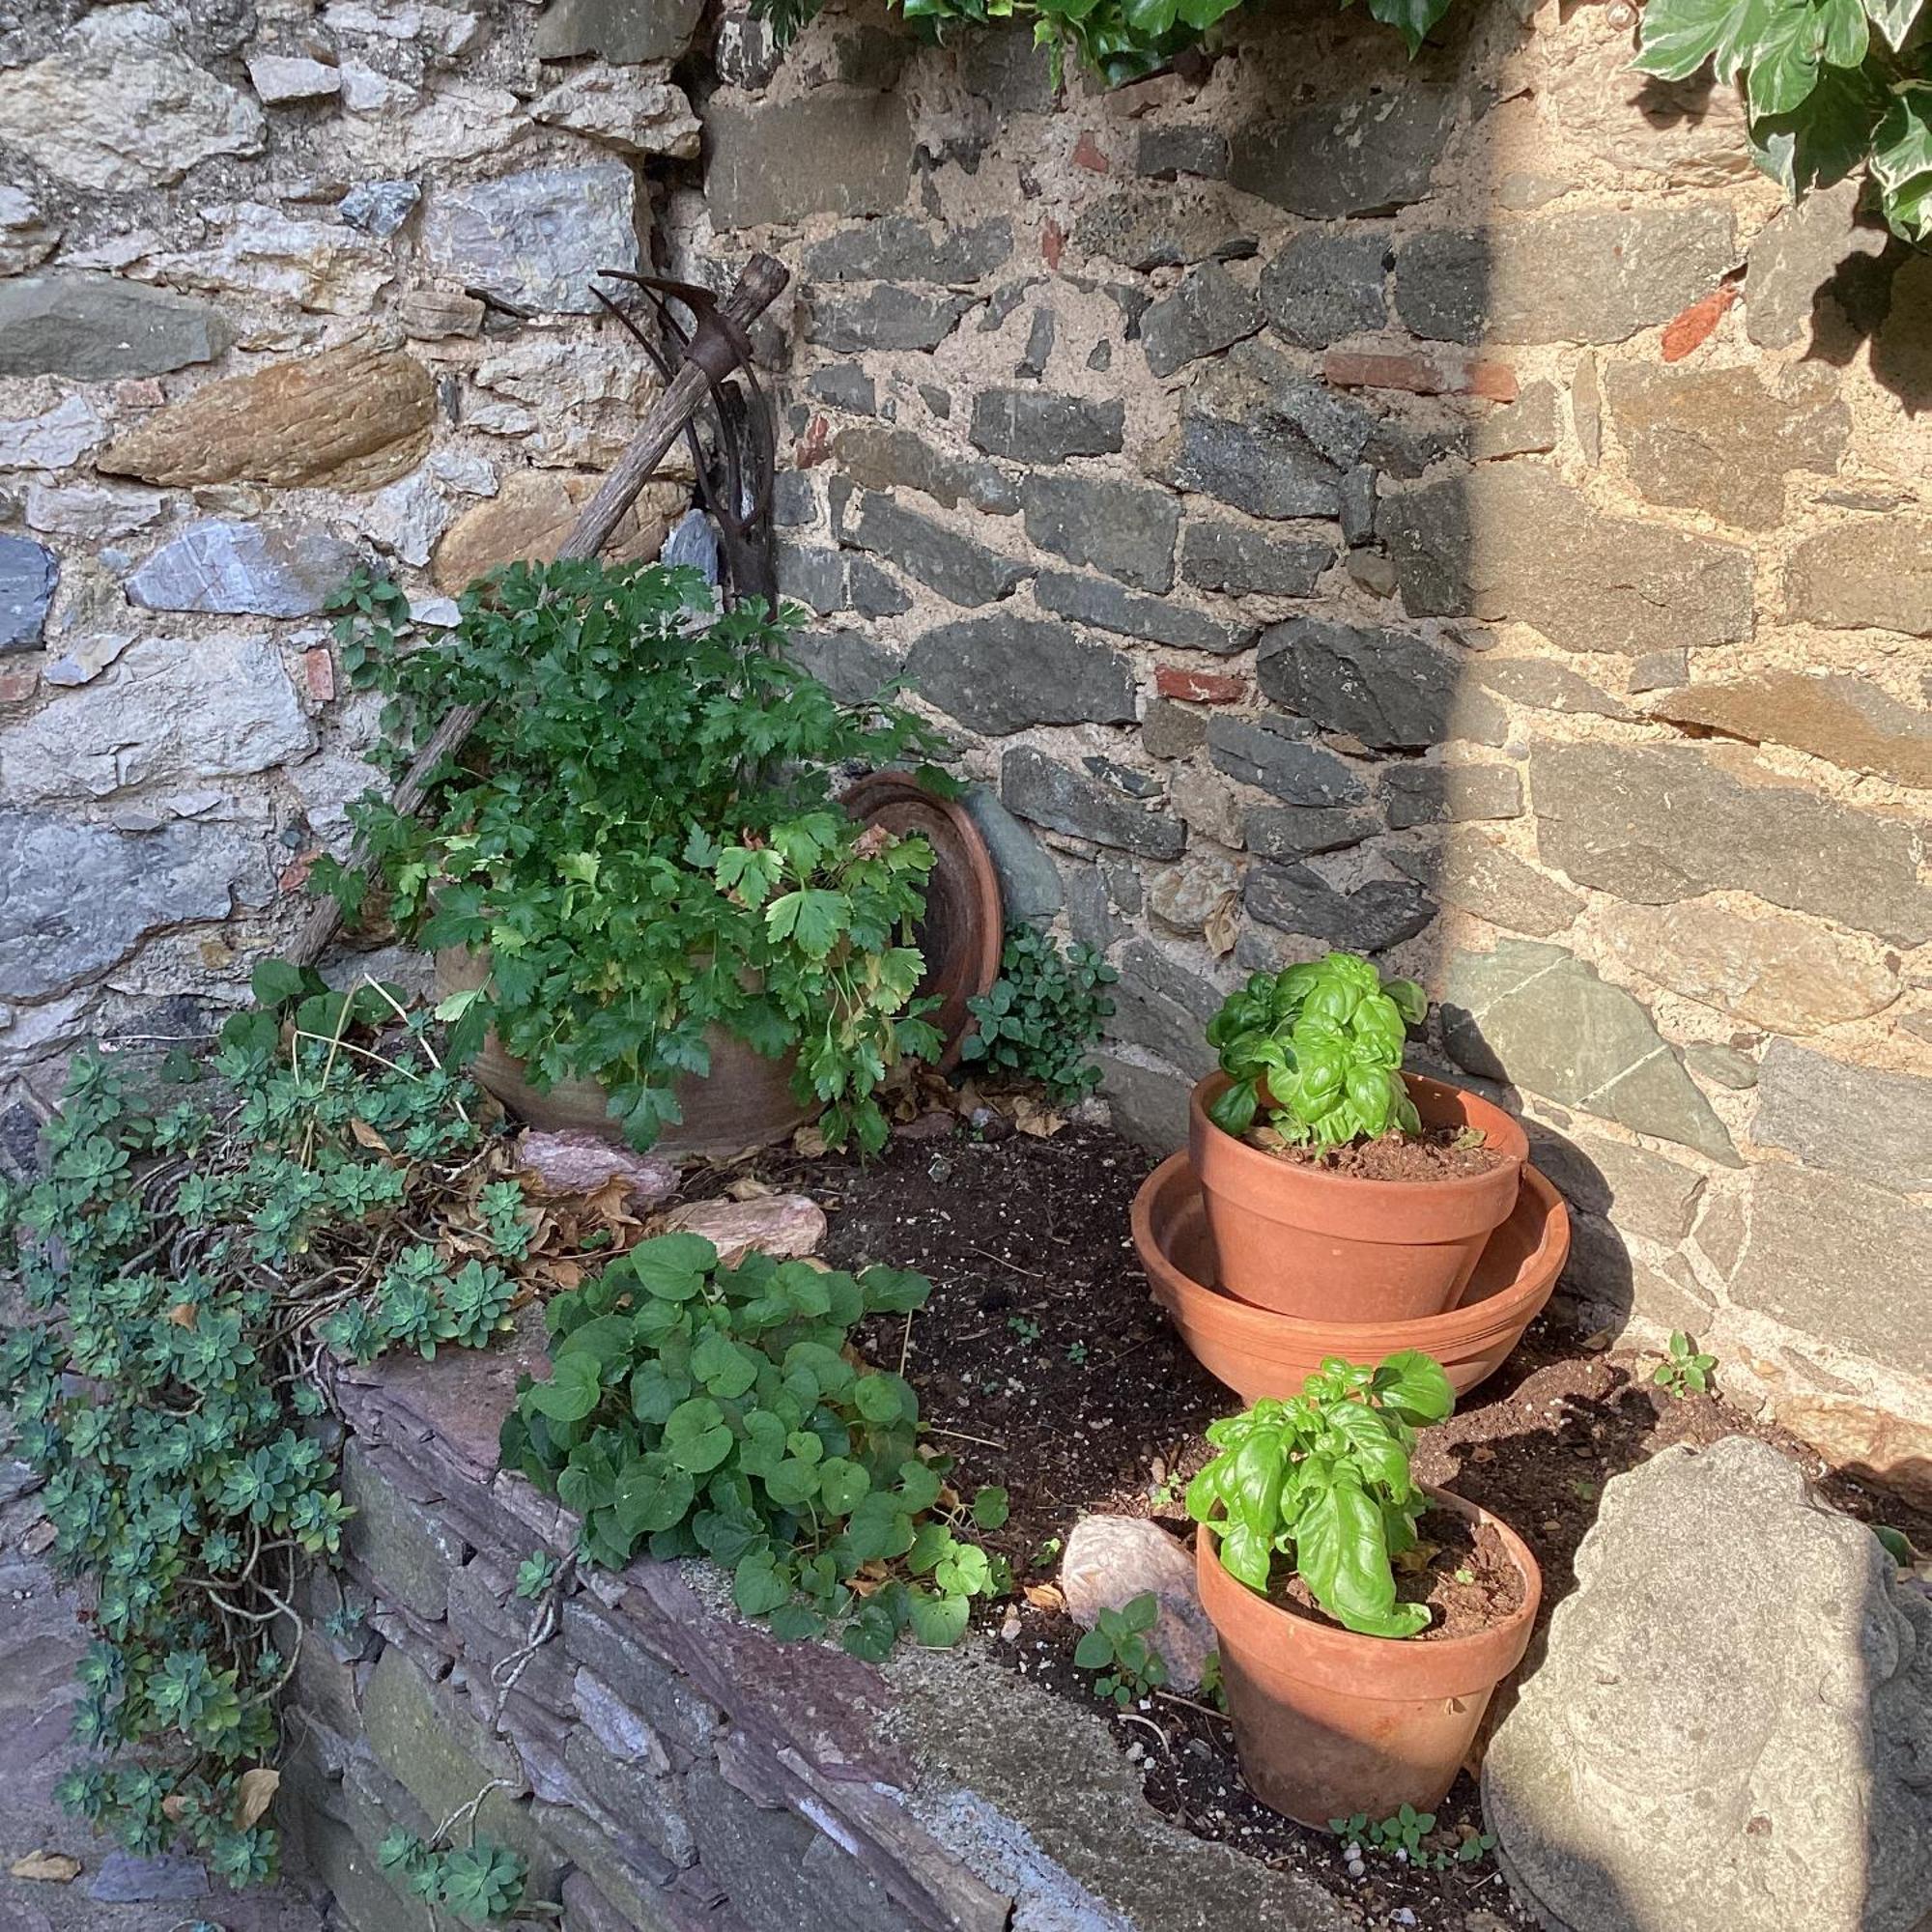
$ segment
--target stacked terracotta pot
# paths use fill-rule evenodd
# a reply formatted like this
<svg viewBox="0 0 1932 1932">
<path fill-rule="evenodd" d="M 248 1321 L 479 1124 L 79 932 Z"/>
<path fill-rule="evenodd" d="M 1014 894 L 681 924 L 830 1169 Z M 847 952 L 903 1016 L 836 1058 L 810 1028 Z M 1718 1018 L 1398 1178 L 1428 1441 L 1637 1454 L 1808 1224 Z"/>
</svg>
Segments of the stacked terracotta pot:
<svg viewBox="0 0 1932 1932">
<path fill-rule="evenodd" d="M 1521 1125 L 1475 1094 L 1417 1075 L 1403 1076 L 1426 1129 L 1470 1130 L 1500 1160 L 1433 1179 L 1370 1179 L 1281 1158 L 1216 1126 L 1208 1112 L 1230 1082 L 1216 1073 L 1193 1092 L 1189 1145 L 1152 1174 L 1133 1204 L 1133 1238 L 1154 1289 L 1197 1360 L 1247 1401 L 1293 1398 L 1326 1357 L 1367 1364 L 1415 1349 L 1440 1362 L 1460 1396 L 1496 1370 L 1548 1299 L 1569 1252 L 1568 1215 L 1559 1195 L 1531 1165 Z M 1433 1808 L 1447 1792 L 1475 1740 L 1495 1687 L 1522 1661 L 1540 1600 L 1540 1571 L 1517 1533 L 1461 1498 L 1431 1491 L 1435 1506 L 1493 1529 L 1522 1583 L 1520 1605 L 1497 1622 L 1469 1634 L 1396 1639 L 1365 1635 L 1295 1610 L 1232 1577 L 1220 1562 L 1211 1526 L 1197 1537 L 1199 1591 L 1219 1636 L 1223 1678 L 1244 1777 L 1262 1801 L 1307 1825 Z"/>
<path fill-rule="evenodd" d="M 1141 1262 L 1189 1349 L 1210 1373 L 1247 1399 L 1292 1396 L 1326 1356 L 1372 1362 L 1392 1351 L 1415 1348 L 1442 1362 L 1459 1396 L 1494 1372 L 1549 1296 L 1567 1257 L 1570 1226 L 1560 1196 L 1528 1162 L 1524 1131 L 1508 1114 L 1468 1091 L 1412 1073 L 1403 1077 L 1426 1127 L 1472 1128 L 1502 1160 L 1481 1172 L 1428 1179 L 1374 1180 L 1284 1160 L 1219 1129 L 1208 1112 L 1229 1082 L 1219 1073 L 1197 1085 L 1191 1099 L 1189 1147 L 1158 1167 L 1134 1201 L 1133 1233 Z"/>
</svg>

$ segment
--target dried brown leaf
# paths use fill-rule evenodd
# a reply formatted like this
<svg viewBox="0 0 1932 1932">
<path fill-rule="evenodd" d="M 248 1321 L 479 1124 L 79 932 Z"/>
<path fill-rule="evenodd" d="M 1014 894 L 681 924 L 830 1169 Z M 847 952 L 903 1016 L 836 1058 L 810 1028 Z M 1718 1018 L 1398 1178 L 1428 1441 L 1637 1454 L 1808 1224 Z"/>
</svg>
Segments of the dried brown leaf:
<svg viewBox="0 0 1932 1932">
<path fill-rule="evenodd" d="M 172 1305 L 167 1312 L 166 1319 L 170 1323 L 186 1330 L 192 1330 L 196 1325 L 198 1311 L 196 1304 L 188 1302 L 182 1302 Z"/>
<path fill-rule="evenodd" d="M 1044 1611 L 1059 1612 L 1065 1608 L 1065 1601 L 1063 1594 L 1056 1584 L 1029 1584 L 1024 1587 L 1025 1598 L 1032 1606 Z"/>
<path fill-rule="evenodd" d="M 350 1128 L 353 1138 L 363 1148 L 385 1154 L 391 1154 L 393 1150 L 377 1128 L 359 1118 L 351 1118 Z"/>
<path fill-rule="evenodd" d="M 1218 901 L 1204 923 L 1204 937 L 1210 952 L 1217 957 L 1223 957 L 1233 952 L 1237 939 L 1239 924 L 1239 904 L 1236 896 L 1229 893 Z"/>
</svg>

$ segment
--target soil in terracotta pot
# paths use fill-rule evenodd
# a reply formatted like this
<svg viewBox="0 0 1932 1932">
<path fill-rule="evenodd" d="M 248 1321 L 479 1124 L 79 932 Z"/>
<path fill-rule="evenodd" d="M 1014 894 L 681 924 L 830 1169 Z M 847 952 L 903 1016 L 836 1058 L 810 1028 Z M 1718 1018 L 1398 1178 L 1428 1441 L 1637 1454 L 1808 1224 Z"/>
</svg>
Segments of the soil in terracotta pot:
<svg viewBox="0 0 1932 1932">
<path fill-rule="evenodd" d="M 1463 1137 L 1465 1129 L 1426 1129 L 1418 1137 L 1392 1132 L 1363 1143 L 1317 1148 L 1292 1145 L 1263 1127 L 1246 1136 L 1249 1144 L 1288 1163 L 1346 1178 L 1396 1181 L 1440 1181 L 1490 1172 L 1508 1158 L 1503 1152 Z"/>
<path fill-rule="evenodd" d="M 1504 1621 L 1523 1605 L 1524 1583 L 1492 1525 L 1473 1525 L 1450 1511 L 1428 1510 L 1418 1519 L 1416 1547 L 1394 1563 L 1397 1601 L 1430 1607 L 1431 1623 L 1410 1641 L 1420 1642 L 1471 1635 Z M 1279 1565 L 1268 1593 L 1279 1606 L 1331 1628 L 1343 1627 L 1320 1607 L 1303 1578 Z"/>
<path fill-rule="evenodd" d="M 960 1485 L 1003 1484 L 1012 1497 L 1009 1523 L 987 1541 L 1012 1558 L 1024 1595 L 985 1615 L 993 1654 L 1010 1668 L 1110 1723 L 1151 1803 L 1183 1829 L 1320 1883 L 1364 1932 L 1526 1932 L 1536 1921 L 1514 1901 L 1491 1860 L 1428 1871 L 1370 1850 L 1354 1877 L 1337 1838 L 1294 1825 L 1253 1801 L 1239 1779 L 1225 1720 L 1195 1704 L 1159 1696 L 1124 1715 L 1100 1705 L 1071 1657 L 1078 1637 L 1054 1586 L 1062 1541 L 1089 1510 L 1150 1517 L 1185 1538 L 1184 1483 L 1209 1453 L 1200 1432 L 1236 1402 L 1193 1362 L 1151 1301 L 1127 1234 L 1128 1204 L 1155 1158 L 1107 1130 L 1071 1124 L 1046 1140 L 1013 1132 L 1001 1121 L 986 1140 L 927 1115 L 871 1164 L 768 1150 L 748 1171 L 820 1201 L 832 1218 L 827 1259 L 839 1267 L 879 1261 L 926 1272 L 935 1293 L 914 1319 L 878 1319 L 862 1338 L 872 1358 L 908 1374 L 938 1444 L 957 1457 Z M 1648 1379 L 1655 1361 L 1593 1346 L 1577 1330 L 1547 1315 L 1534 1323 L 1512 1360 L 1449 1421 L 1424 1435 L 1415 1472 L 1507 1520 L 1530 1545 L 1545 1573 L 1541 1620 L 1574 1586 L 1572 1561 L 1608 1478 L 1668 1446 L 1751 1435 L 1794 1455 L 1830 1501 L 1866 1520 L 1890 1523 L 1932 1549 L 1932 1518 L 1828 1468 L 1814 1452 L 1708 1395 L 1674 1400 Z M 1472 1783 L 1459 1776 L 1427 1845 L 1444 1854 L 1482 1830 Z M 744 1166 L 689 1181 L 686 1197 L 720 1191 Z"/>
</svg>

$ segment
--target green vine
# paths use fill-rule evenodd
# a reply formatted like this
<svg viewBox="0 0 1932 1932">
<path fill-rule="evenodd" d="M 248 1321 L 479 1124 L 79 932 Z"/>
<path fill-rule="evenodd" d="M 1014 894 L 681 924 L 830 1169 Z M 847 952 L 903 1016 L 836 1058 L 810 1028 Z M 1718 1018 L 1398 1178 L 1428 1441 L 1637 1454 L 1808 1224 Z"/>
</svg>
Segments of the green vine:
<svg viewBox="0 0 1932 1932">
<path fill-rule="evenodd" d="M 362 1356 L 386 1346 L 479 1346 L 505 1324 L 513 1286 L 493 1264 L 473 1259 L 509 1205 L 481 1182 L 508 1161 L 479 1121 L 480 1095 L 441 1064 L 425 1022 L 373 981 L 331 995 L 314 976 L 270 962 L 255 977 L 271 1007 L 233 1016 L 205 1066 L 178 1048 L 162 1070 L 180 1097 L 138 1098 L 110 1058 L 80 1056 L 46 1138 L 44 1177 L 0 1197 L 0 1266 L 17 1275 L 31 1318 L 0 1346 L 0 1397 L 11 1403 L 18 1452 L 43 1477 L 56 1572 L 94 1594 L 73 1732 L 86 1756 L 59 1780 L 59 1801 L 144 1855 L 185 1843 L 235 1887 L 273 1876 L 278 1843 L 266 1815 L 276 1783 L 276 1694 L 294 1671 L 302 1633 L 293 1599 L 299 1566 L 337 1554 L 346 1515 L 313 1371 L 327 1345 Z M 458 1265 L 448 1236 L 473 1253 Z"/>
<path fill-rule="evenodd" d="M 935 1054 L 940 1039 L 914 996 L 923 963 L 910 937 L 934 858 L 927 843 L 851 821 L 831 800 L 831 773 L 849 761 L 882 766 L 929 752 L 936 741 L 911 715 L 890 708 L 848 709 L 785 658 L 790 633 L 743 611 L 720 616 L 696 571 L 579 562 L 513 566 L 465 591 L 458 626 L 427 638 L 416 631 L 395 584 L 360 577 L 341 595 L 337 634 L 352 679 L 388 695 L 377 763 L 395 773 L 446 712 L 463 703 L 487 707 L 465 748 L 432 779 L 423 814 L 404 813 L 373 791 L 350 810 L 373 853 L 398 925 L 427 946 L 489 952 L 488 984 L 443 1002 L 453 1054 L 466 1059 L 492 1030 L 544 1090 L 568 1077 L 599 1080 L 631 1142 L 642 1149 L 681 1119 L 675 1083 L 710 1072 L 709 1030 L 719 1027 L 771 1059 L 794 1054 L 796 1097 L 821 1103 L 826 1143 L 878 1150 L 889 1126 L 872 1094 L 896 1060 Z M 325 858 L 312 878 L 355 914 L 366 882 Z"/>
<path fill-rule="evenodd" d="M 1925 32 L 1925 0 L 1648 0 L 1642 11 L 1635 68 L 1662 79 L 1682 82 L 1709 70 L 1719 84 L 1738 87 L 1747 111 L 1750 158 L 1793 196 L 1862 173 L 1871 201 L 1896 234 L 1916 243 L 1932 239 L 1932 43 Z M 1031 19 L 1036 43 L 1047 50 L 1056 86 L 1069 56 L 1114 87 L 1158 72 L 1190 47 L 1214 45 L 1243 0 L 895 0 L 917 38 L 936 43 L 952 30 Z M 1452 0 L 1365 0 L 1370 15 L 1399 32 L 1412 59 L 1448 12 Z M 780 46 L 787 45 L 821 9 L 824 0 L 754 0 L 753 12 L 768 20 Z"/>
</svg>

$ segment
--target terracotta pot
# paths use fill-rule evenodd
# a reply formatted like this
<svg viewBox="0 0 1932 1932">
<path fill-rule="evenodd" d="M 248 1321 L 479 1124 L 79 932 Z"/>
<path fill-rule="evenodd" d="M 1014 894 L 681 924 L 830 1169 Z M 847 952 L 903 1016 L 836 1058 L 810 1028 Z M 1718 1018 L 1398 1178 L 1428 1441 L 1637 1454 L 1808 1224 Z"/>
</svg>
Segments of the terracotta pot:
<svg viewBox="0 0 1932 1932">
<path fill-rule="evenodd" d="M 1420 1349 L 1441 1363 L 1460 1396 L 1477 1385 L 1500 1366 L 1552 1292 L 1570 1252 L 1570 1219 L 1560 1196 L 1539 1170 L 1525 1166 L 1516 1208 L 1491 1238 L 1458 1307 L 1442 1314 L 1405 1321 L 1355 1323 L 1290 1317 L 1234 1299 L 1214 1287 L 1219 1267 L 1201 1190 L 1184 1152 L 1163 1162 L 1140 1188 L 1130 1211 L 1134 1244 L 1155 1293 L 1199 1363 L 1246 1401 L 1297 1395 L 1304 1380 L 1329 1355 L 1369 1363 L 1400 1349 Z"/>
<path fill-rule="evenodd" d="M 709 1076 L 682 1075 L 674 1087 L 684 1121 L 661 1133 L 655 1149 L 671 1158 L 723 1157 L 785 1138 L 819 1110 L 815 1103 L 800 1104 L 790 1090 L 793 1057 L 767 1059 L 723 1028 L 711 1027 L 704 1036 L 712 1057 Z M 595 1081 L 571 1078 L 541 1093 L 529 1082 L 525 1063 L 508 1053 L 493 1031 L 466 1071 L 518 1119 L 544 1130 L 584 1130 L 615 1144 L 623 1140 L 621 1127 L 609 1114 L 607 1091 Z M 446 948 L 435 955 L 437 998 L 481 985 L 489 975 L 488 953 Z"/>
<path fill-rule="evenodd" d="M 1191 1096 L 1189 1146 L 1219 1260 L 1219 1286 L 1242 1300 L 1288 1315 L 1339 1321 L 1406 1321 L 1456 1306 L 1492 1234 L 1512 1213 L 1528 1147 L 1522 1128 L 1498 1108 L 1459 1087 L 1409 1073 L 1403 1077 L 1426 1126 L 1477 1126 L 1507 1158 L 1488 1172 L 1435 1180 L 1381 1180 L 1346 1177 L 1275 1157 L 1215 1127 L 1207 1110 L 1232 1083 L 1218 1072 L 1197 1085 Z"/>
<path fill-rule="evenodd" d="M 940 1006 L 930 1016 L 946 1042 L 938 1063 L 943 1069 L 956 1065 L 970 1025 L 967 1000 L 987 993 L 997 978 L 1004 943 L 1004 913 L 1000 883 L 985 839 L 961 804 L 932 796 L 904 775 L 890 772 L 862 777 L 841 801 L 847 813 L 898 834 L 919 834 L 931 844 L 937 861 L 927 879 L 925 911 L 914 930 L 926 966 L 916 995 L 939 997 Z"/>
<path fill-rule="evenodd" d="M 1197 1537 L 1197 1581 L 1204 1606 L 1217 1633 L 1223 1681 L 1243 1777 L 1257 1799 L 1299 1823 L 1325 1829 L 1331 1819 L 1364 1813 L 1376 1821 L 1390 1817 L 1405 1804 L 1432 1810 L 1448 1791 L 1473 1742 L 1495 1687 L 1522 1661 L 1542 1592 L 1540 1572 L 1530 1550 L 1508 1525 L 1461 1498 L 1431 1489 L 1433 1501 L 1475 1522 L 1494 1525 L 1524 1582 L 1524 1603 L 1503 1621 L 1467 1636 L 1394 1639 L 1357 1634 L 1287 1610 L 1229 1576 L 1218 1557 L 1211 1528 Z"/>
</svg>

